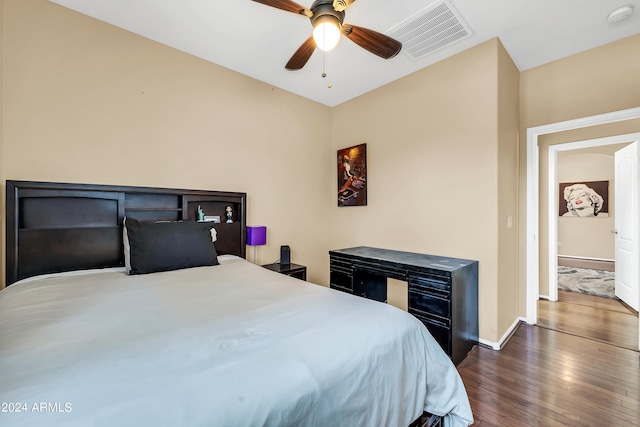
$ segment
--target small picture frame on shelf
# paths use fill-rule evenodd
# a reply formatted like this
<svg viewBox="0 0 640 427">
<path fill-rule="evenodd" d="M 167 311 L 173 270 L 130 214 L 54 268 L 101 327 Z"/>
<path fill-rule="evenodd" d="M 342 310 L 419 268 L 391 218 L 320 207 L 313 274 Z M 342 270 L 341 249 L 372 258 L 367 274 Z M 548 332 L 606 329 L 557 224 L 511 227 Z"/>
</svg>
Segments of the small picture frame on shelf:
<svg viewBox="0 0 640 427">
<path fill-rule="evenodd" d="M 221 219 L 220 216 L 209 216 L 205 215 L 203 221 L 206 222 L 220 223 Z"/>
</svg>

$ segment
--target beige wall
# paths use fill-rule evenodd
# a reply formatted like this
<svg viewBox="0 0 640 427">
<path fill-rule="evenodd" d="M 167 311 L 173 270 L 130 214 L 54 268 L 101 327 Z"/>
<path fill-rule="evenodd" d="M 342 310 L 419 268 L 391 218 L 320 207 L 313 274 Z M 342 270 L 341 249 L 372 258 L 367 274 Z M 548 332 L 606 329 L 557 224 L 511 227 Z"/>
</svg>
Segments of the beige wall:
<svg viewBox="0 0 640 427">
<path fill-rule="evenodd" d="M 495 342 L 502 331 L 498 331 L 497 313 L 499 272 L 498 263 L 498 215 L 499 199 L 504 201 L 503 213 L 510 211 L 515 203 L 498 197 L 498 133 L 503 138 L 501 144 L 514 147 L 517 115 L 506 113 L 508 107 L 517 107 L 517 77 L 512 64 L 504 58 L 499 42 L 495 39 L 333 108 L 333 151 L 363 142 L 367 143 L 368 207 L 337 207 L 334 201 L 332 213 L 332 246 L 336 248 L 362 245 L 479 260 L 480 337 Z M 498 126 L 498 69 L 511 81 L 499 87 L 505 91 L 500 99 L 506 109 L 502 110 L 513 123 L 503 129 Z M 508 152 L 501 159 L 505 166 L 514 153 Z M 513 168 L 508 168 L 500 172 L 507 176 L 514 174 Z M 333 188 L 337 188 L 337 178 L 334 171 Z M 336 171 L 335 158 L 330 167 Z M 504 279 L 510 275 L 505 267 Z M 509 305 L 516 306 L 514 299 Z"/>
<path fill-rule="evenodd" d="M 259 263 L 277 261 L 281 243 L 292 247 L 292 261 L 308 265 L 308 276 L 311 281 L 324 284 L 328 282 L 329 219 L 331 194 L 330 141 L 331 109 L 43 0 L 6 0 L 4 11 L 4 111 L 2 179 L 15 179 L 242 191 L 248 193 L 248 223 L 268 225 L 268 245 L 258 249 Z"/>
<path fill-rule="evenodd" d="M 636 107 L 640 106 L 640 78 L 640 35 L 637 35 L 523 72 L 520 77 L 520 133 L 524 136 L 527 128 Z M 548 295 L 548 260 L 547 185 L 547 151 L 549 145 L 591 139 L 640 131 L 640 120 L 631 120 L 623 122 L 548 135 L 540 140 L 540 207 L 539 241 L 540 249 L 540 294 Z M 519 257 L 520 261 L 519 284 L 520 288 L 519 299 L 520 315 L 524 316 L 526 312 L 526 232 L 526 138 L 522 137 L 520 141 L 520 202 Z"/>
<path fill-rule="evenodd" d="M 614 194 L 615 189 L 613 156 L 601 154 L 573 154 L 564 156 L 558 155 L 557 166 L 557 183 L 570 182 L 609 181 L 607 203 L 608 213 L 606 217 L 600 216 L 584 218 L 570 217 L 557 217 L 558 247 L 558 256 L 566 256 L 615 260 L 613 235 L 610 231 L 615 228 L 614 221 Z M 559 200 L 556 204 L 557 208 L 566 204 Z"/>
<path fill-rule="evenodd" d="M 518 270 L 517 266 L 518 254 L 518 143 L 519 107 L 519 71 L 502 45 L 499 43 L 498 56 L 498 179 L 497 183 L 498 201 L 497 228 L 498 232 L 498 273 L 499 277 L 497 291 L 497 338 L 492 341 L 497 342 L 518 317 Z"/>
</svg>

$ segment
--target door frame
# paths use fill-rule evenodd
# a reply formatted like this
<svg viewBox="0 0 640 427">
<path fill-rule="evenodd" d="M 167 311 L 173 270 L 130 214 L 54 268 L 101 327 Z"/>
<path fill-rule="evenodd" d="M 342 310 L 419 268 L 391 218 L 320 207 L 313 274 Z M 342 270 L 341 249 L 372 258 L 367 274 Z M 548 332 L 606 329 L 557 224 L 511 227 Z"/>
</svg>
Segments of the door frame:
<svg viewBox="0 0 640 427">
<path fill-rule="evenodd" d="M 548 296 L 549 301 L 558 301 L 557 266 L 558 248 L 556 243 L 558 239 L 558 208 L 556 204 L 558 200 L 557 163 L 557 156 L 558 152 L 609 145 L 631 142 L 640 140 L 640 132 L 635 133 L 605 137 L 588 140 L 565 143 L 550 145 L 548 148 L 548 202 L 549 246 L 548 250 L 549 274 L 548 281 L 549 285 Z M 613 214 L 616 215 L 615 209 Z"/>
<path fill-rule="evenodd" d="M 545 135 L 565 131 L 640 118 L 640 107 L 586 117 L 529 128 L 527 130 L 527 186 L 526 209 L 526 322 L 534 325 L 537 321 L 537 303 L 539 296 L 539 190 L 539 154 L 538 137 Z"/>
</svg>

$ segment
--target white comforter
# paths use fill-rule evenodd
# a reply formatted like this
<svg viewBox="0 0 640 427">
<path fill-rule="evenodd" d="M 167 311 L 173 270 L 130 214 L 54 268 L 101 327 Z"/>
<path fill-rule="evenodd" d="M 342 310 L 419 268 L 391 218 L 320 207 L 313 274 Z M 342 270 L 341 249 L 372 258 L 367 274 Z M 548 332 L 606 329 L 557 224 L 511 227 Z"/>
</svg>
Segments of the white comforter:
<svg viewBox="0 0 640 427">
<path fill-rule="evenodd" d="M 464 387 L 456 369 L 424 327 L 416 318 L 392 306 L 352 296 L 277 274 L 235 257 L 221 257 L 221 265 L 137 276 L 113 270 L 30 279 L 12 285 L 0 293 L 0 426 L 253 426 L 406 426 L 425 410 L 438 415 L 450 414 L 444 422 L 452 427 L 471 424 L 472 415 Z"/>
</svg>

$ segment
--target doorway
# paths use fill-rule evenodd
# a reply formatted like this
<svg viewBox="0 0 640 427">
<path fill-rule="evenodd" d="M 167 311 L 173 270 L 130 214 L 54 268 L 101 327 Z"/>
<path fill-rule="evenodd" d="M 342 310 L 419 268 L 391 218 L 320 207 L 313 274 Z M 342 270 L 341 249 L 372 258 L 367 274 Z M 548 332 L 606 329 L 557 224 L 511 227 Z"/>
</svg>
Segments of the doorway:
<svg viewBox="0 0 640 427">
<path fill-rule="evenodd" d="M 594 273 L 600 268 L 612 270 L 612 260 L 620 260 L 615 249 L 616 236 L 613 232 L 623 221 L 625 209 L 617 205 L 621 202 L 632 202 L 632 198 L 616 197 L 620 192 L 629 195 L 635 193 L 629 187 L 633 181 L 630 175 L 622 177 L 616 172 L 616 153 L 625 148 L 632 148 L 638 144 L 628 140 L 620 141 L 618 136 L 604 139 L 599 139 L 553 145 L 549 146 L 549 181 L 548 189 L 549 251 L 556 247 L 557 257 L 563 257 L 565 262 L 559 263 L 557 258 L 552 263 L 552 254 L 549 260 L 549 294 L 553 296 L 546 301 L 543 296 L 538 302 L 537 325 L 543 327 L 633 350 L 638 349 L 638 313 L 615 297 L 603 283 L 610 283 L 613 271 Z M 604 205 L 599 205 L 606 217 L 585 219 L 560 217 L 559 208 L 563 207 L 564 200 L 561 183 L 573 183 L 577 180 L 593 185 L 603 197 Z M 585 278 L 578 284 L 566 279 L 566 273 L 576 273 L 576 267 L 587 268 Z M 564 272 L 565 285 L 569 284 L 573 291 L 563 290 L 559 283 Z M 617 265 L 628 264 L 627 259 Z M 583 294 L 581 288 L 590 289 Z M 611 185 L 603 186 L 602 180 Z M 603 284 L 600 289 L 595 283 Z M 572 267 L 558 267 L 564 264 Z M 586 293 L 600 293 L 598 296 Z M 637 157 L 634 150 L 635 162 Z"/>
<path fill-rule="evenodd" d="M 582 141 L 553 145 L 549 146 L 548 153 L 548 168 L 549 172 L 548 201 L 549 246 L 548 250 L 549 258 L 549 294 L 548 296 L 550 301 L 558 301 L 558 220 L 557 201 L 559 200 L 558 189 L 558 153 L 577 150 L 588 148 L 632 143 L 632 141 L 640 139 L 640 133 L 635 134 L 621 135 Z M 618 213 L 615 209 L 614 215 Z M 638 202 L 636 194 L 636 203 Z M 640 261 L 635 260 L 636 263 Z"/>
<path fill-rule="evenodd" d="M 535 324 L 537 320 L 537 304 L 539 297 L 539 176 L 539 155 L 538 138 L 542 135 L 577 129 L 640 118 L 640 108 L 625 110 L 540 126 L 527 129 L 527 196 L 526 203 L 527 207 L 526 226 L 526 323 Z M 627 141 L 639 139 L 635 134 L 621 136 Z M 637 331 L 640 338 L 640 320 Z M 553 252 L 557 253 L 557 246 Z"/>
</svg>

